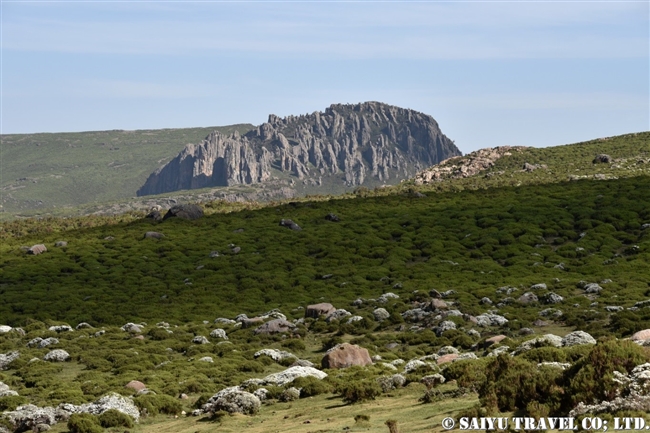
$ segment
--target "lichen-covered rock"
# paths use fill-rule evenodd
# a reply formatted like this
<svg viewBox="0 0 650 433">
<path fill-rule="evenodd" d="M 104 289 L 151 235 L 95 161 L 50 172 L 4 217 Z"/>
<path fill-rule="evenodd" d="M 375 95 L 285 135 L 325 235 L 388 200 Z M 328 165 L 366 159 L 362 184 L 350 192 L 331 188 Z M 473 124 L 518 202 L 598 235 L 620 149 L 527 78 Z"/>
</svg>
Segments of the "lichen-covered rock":
<svg viewBox="0 0 650 433">
<path fill-rule="evenodd" d="M 128 332 L 134 334 L 138 333 L 136 334 L 142 333 L 142 327 L 139 325 L 130 322 L 121 327 L 122 332 L 123 331 Z"/>
<path fill-rule="evenodd" d="M 373 314 L 376 321 L 383 321 L 389 318 L 390 314 L 386 309 L 382 308 L 378 308 L 373 311 Z"/>
<path fill-rule="evenodd" d="M 368 350 L 357 345 L 353 345 L 348 343 L 342 343 L 329 350 L 323 358 L 321 362 L 322 367 L 332 369 L 345 368 L 353 366 L 364 366 L 372 363 Z"/>
<path fill-rule="evenodd" d="M 290 387 L 290 388 L 284 390 L 281 395 L 280 394 L 279 400 L 283 402 L 288 402 L 298 400 L 300 397 L 300 390 L 294 387 Z"/>
<path fill-rule="evenodd" d="M 67 325 L 55 325 L 57 326 L 52 326 L 48 328 L 51 331 L 59 333 L 64 332 L 69 332 L 73 331 L 73 328 L 71 326 Z"/>
<path fill-rule="evenodd" d="M 293 358 L 297 358 L 296 356 L 288 352 L 274 349 L 262 349 L 254 354 L 254 357 L 257 358 L 261 356 L 267 356 L 274 360 L 274 361 L 279 362 L 285 359 Z"/>
<path fill-rule="evenodd" d="M 530 289 L 533 290 L 545 290 L 547 289 L 547 285 L 544 283 L 537 283 L 539 284 L 534 284 L 530 286 Z"/>
<path fill-rule="evenodd" d="M 286 320 L 282 319 L 275 319 L 261 325 L 254 330 L 254 334 L 271 334 L 284 333 L 292 330 L 297 326 L 292 323 Z"/>
<path fill-rule="evenodd" d="M 81 322 L 74 328 L 77 330 L 83 329 L 86 328 L 92 328 L 92 326 L 86 322 Z"/>
<path fill-rule="evenodd" d="M 203 362 L 213 363 L 214 362 L 213 358 L 209 356 L 205 356 L 198 359 L 198 361 Z"/>
<path fill-rule="evenodd" d="M 509 322 L 505 317 L 495 314 L 489 313 L 485 313 L 476 317 L 477 321 L 477 325 L 482 327 L 495 326 L 502 326 Z"/>
<path fill-rule="evenodd" d="M 435 331 L 436 335 L 440 336 L 445 332 L 450 330 L 454 330 L 457 328 L 456 324 L 452 321 L 442 321 L 438 326 Z"/>
<path fill-rule="evenodd" d="M 451 362 L 455 360 L 459 357 L 459 353 L 450 353 L 440 356 L 436 361 L 438 365 L 440 365 L 446 363 Z"/>
<path fill-rule="evenodd" d="M 508 354 L 510 350 L 510 346 L 499 346 L 486 355 L 489 357 L 496 357 L 502 354 Z"/>
<path fill-rule="evenodd" d="M 10 326 L 4 325 L 0 325 L 0 334 L 4 334 L 9 332 L 12 331 L 13 328 Z"/>
<path fill-rule="evenodd" d="M 429 389 L 433 388 L 444 383 L 445 383 L 446 379 L 442 374 L 437 373 L 432 375 L 423 376 L 420 381 L 423 384 Z"/>
<path fill-rule="evenodd" d="M 56 349 L 49 352 L 45 355 L 43 359 L 46 361 L 55 362 L 64 362 L 70 359 L 70 357 L 69 353 L 64 350 L 60 349 Z"/>
<path fill-rule="evenodd" d="M 295 379 L 301 377 L 314 377 L 318 379 L 323 379 L 328 376 L 326 373 L 317 369 L 312 367 L 294 366 L 287 369 L 281 372 L 271 374 L 262 379 L 257 380 L 258 384 L 263 385 L 273 385 L 282 386 L 293 381 Z"/>
<path fill-rule="evenodd" d="M 114 409 L 132 417 L 137 422 L 140 416 L 140 412 L 131 399 L 120 395 L 116 393 L 110 393 L 91 403 L 84 404 L 77 406 L 71 405 L 67 405 L 66 409 L 71 408 L 70 413 L 90 413 L 96 415 L 100 415 L 109 410 Z"/>
<path fill-rule="evenodd" d="M 228 338 L 225 330 L 220 328 L 219 328 L 212 330 L 209 335 L 213 338 L 218 338 L 224 340 L 228 340 Z"/>
<path fill-rule="evenodd" d="M 38 255 L 48 251 L 44 244 L 37 244 L 35 245 L 34 245 L 28 249 L 27 253 L 33 255 Z"/>
<path fill-rule="evenodd" d="M 147 239 L 147 238 L 154 239 L 161 239 L 165 237 L 166 236 L 162 233 L 154 231 L 147 231 L 146 233 L 145 231 L 144 238 Z"/>
<path fill-rule="evenodd" d="M 289 219 L 282 219 L 278 225 L 283 226 L 295 231 L 299 231 L 303 229 L 296 223 L 293 220 Z"/>
<path fill-rule="evenodd" d="M 346 310 L 344 309 L 337 309 L 326 317 L 326 321 L 329 323 L 335 320 L 340 320 L 344 318 L 352 316 L 352 314 Z"/>
<path fill-rule="evenodd" d="M 363 317 L 361 316 L 356 315 L 354 316 L 349 317 L 347 321 L 346 320 L 346 324 L 350 324 L 364 320 L 363 319 Z"/>
<path fill-rule="evenodd" d="M 443 346 L 438 350 L 437 355 L 442 356 L 448 354 L 460 354 L 459 350 L 452 346 Z"/>
<path fill-rule="evenodd" d="M 0 397 L 11 396 L 17 396 L 18 392 L 11 390 L 9 386 L 2 382 L 0 382 Z"/>
<path fill-rule="evenodd" d="M 58 339 L 53 337 L 49 337 L 45 339 L 40 338 L 42 337 L 37 337 L 27 342 L 27 347 L 34 348 L 44 348 L 51 345 L 58 344 L 59 340 Z"/>
<path fill-rule="evenodd" d="M 551 346 L 554 347 L 562 347 L 563 338 L 552 334 L 546 334 L 544 335 L 524 342 L 514 350 L 513 354 L 518 354 L 539 347 Z"/>
<path fill-rule="evenodd" d="M 377 383 L 382 387 L 383 392 L 388 392 L 397 388 L 400 388 L 404 386 L 406 382 L 406 378 L 401 374 L 394 374 L 390 376 L 383 376 L 376 379 Z"/>
<path fill-rule="evenodd" d="M 550 292 L 542 297 L 543 302 L 547 304 L 555 304 L 560 303 L 564 301 L 564 298 L 556 293 Z"/>
<path fill-rule="evenodd" d="M 57 423 L 57 412 L 55 408 L 51 407 L 38 407 L 31 404 L 20 406 L 13 411 L 6 412 L 2 415 L 14 426 L 14 431 L 21 432 L 32 430 L 36 425 L 41 424 L 53 425 Z"/>
<path fill-rule="evenodd" d="M 163 220 L 175 217 L 188 220 L 195 220 L 203 217 L 204 213 L 203 209 L 199 205 L 193 204 L 180 204 L 174 206 L 170 208 L 166 214 L 164 215 Z"/>
<path fill-rule="evenodd" d="M 225 411 L 229 413 L 240 413 L 250 415 L 256 414 L 259 410 L 261 406 L 261 402 L 259 398 L 253 394 L 242 390 L 234 390 L 216 397 L 219 393 L 210 398 L 206 404 L 202 408 L 204 411 L 213 413 L 219 411 Z"/>
<path fill-rule="evenodd" d="M 631 340 L 638 342 L 643 342 L 649 340 L 650 340 L 650 329 L 646 329 L 637 332 L 630 337 Z"/>
<path fill-rule="evenodd" d="M 534 293 L 530 292 L 526 292 L 517 299 L 518 302 L 524 304 L 528 304 L 536 302 L 538 302 L 538 298 Z"/>
<path fill-rule="evenodd" d="M 196 336 L 192 339 L 192 343 L 195 344 L 201 344 L 199 345 L 205 344 L 209 344 L 209 340 L 204 336 Z"/>
<path fill-rule="evenodd" d="M 384 304 L 385 303 L 392 299 L 399 299 L 399 295 L 395 295 L 397 294 L 391 292 L 387 292 L 387 293 L 381 295 L 377 300 L 377 302 Z"/>
<path fill-rule="evenodd" d="M 561 344 L 565 347 L 569 347 L 577 345 L 590 344 L 596 344 L 596 340 L 589 334 L 583 331 L 575 331 L 568 334 L 562 339 Z"/>
</svg>

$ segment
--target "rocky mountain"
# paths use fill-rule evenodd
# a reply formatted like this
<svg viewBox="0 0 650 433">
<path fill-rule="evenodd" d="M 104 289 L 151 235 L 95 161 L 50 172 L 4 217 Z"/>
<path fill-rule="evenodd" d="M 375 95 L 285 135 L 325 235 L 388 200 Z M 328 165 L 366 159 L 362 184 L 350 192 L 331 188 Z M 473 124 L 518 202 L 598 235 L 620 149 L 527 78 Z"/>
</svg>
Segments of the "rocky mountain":
<svg viewBox="0 0 650 433">
<path fill-rule="evenodd" d="M 354 105 L 333 104 L 323 112 L 282 118 L 271 114 L 267 122 L 243 135 L 236 132 L 227 135 L 214 131 L 198 144 L 188 144 L 174 159 L 151 174 L 145 183 L 137 192 L 138 196 L 157 194 L 186 189 L 253 184 L 282 181 L 291 186 L 300 181 L 303 185 L 318 186 L 325 184 L 343 185 L 348 187 L 392 183 L 411 177 L 420 170 L 461 153 L 451 140 L 441 132 L 436 121 L 430 115 L 377 102 L 368 102 Z"/>
</svg>

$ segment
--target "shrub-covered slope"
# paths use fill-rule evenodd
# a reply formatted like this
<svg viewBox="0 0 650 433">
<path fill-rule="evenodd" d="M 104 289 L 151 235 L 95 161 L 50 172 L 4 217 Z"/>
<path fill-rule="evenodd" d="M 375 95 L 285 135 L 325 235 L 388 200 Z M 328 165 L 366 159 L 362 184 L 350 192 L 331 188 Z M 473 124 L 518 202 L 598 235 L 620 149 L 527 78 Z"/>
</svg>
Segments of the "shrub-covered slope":
<svg viewBox="0 0 650 433">
<path fill-rule="evenodd" d="M 432 289 L 457 291 L 457 309 L 475 315 L 490 309 L 480 301 L 488 296 L 495 304 L 507 297 L 520 297 L 532 284 L 545 283 L 547 288 L 535 291 L 540 302 L 504 304 L 499 313 L 511 319 L 511 327 L 529 326 L 548 307 L 562 309 L 566 323 L 599 333 L 608 322 L 607 306 L 629 307 L 650 297 L 650 228 L 650 177 L 602 181 L 584 180 L 564 183 L 433 194 L 421 198 L 414 194 L 295 203 L 255 210 L 210 215 L 196 221 L 170 219 L 158 224 L 148 219 L 44 235 L 42 223 L 37 235 L 5 236 L 0 249 L 0 315 L 6 324 L 18 325 L 29 319 L 116 324 L 137 320 L 200 320 L 280 308 L 285 310 L 317 301 L 327 301 L 344 308 L 358 297 L 376 297 L 389 290 L 406 297 L 416 290 L 425 293 Z M 630 332 L 641 325 L 645 313 L 628 311 L 617 332 Z M 49 251 L 37 256 L 27 255 L 20 247 L 44 242 Z M 601 283 L 603 291 L 589 296 L 577 285 L 581 281 Z M 565 298 L 560 305 L 547 305 L 541 300 L 551 292 Z M 282 218 L 290 218 L 303 228 L 299 232 L 279 225 Z M 515 295 L 496 292 L 497 288 L 508 285 L 519 289 Z M 163 239 L 143 238 L 148 230 L 163 233 Z M 330 212 L 340 216 L 340 222 L 331 222 L 324 217 Z M 67 247 L 54 247 L 57 240 L 68 241 Z"/>
</svg>

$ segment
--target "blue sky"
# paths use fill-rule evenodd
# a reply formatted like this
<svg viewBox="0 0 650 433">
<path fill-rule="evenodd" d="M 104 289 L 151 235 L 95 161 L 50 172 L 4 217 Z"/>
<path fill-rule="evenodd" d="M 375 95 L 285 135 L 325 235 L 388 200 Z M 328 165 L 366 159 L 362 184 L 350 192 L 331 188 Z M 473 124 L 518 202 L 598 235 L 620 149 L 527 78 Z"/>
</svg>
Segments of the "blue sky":
<svg viewBox="0 0 650 433">
<path fill-rule="evenodd" d="M 418 110 L 433 116 L 464 153 L 483 147 L 505 145 L 549 146 L 650 129 L 649 86 L 649 2 L 580 2 L 542 1 L 338 2 L 236 2 L 34 2 L 2 0 L 2 133 L 17 133 L 186 127 L 265 122 L 270 112 L 282 116 L 323 110 L 332 103 L 352 103 L 373 100 Z"/>
</svg>

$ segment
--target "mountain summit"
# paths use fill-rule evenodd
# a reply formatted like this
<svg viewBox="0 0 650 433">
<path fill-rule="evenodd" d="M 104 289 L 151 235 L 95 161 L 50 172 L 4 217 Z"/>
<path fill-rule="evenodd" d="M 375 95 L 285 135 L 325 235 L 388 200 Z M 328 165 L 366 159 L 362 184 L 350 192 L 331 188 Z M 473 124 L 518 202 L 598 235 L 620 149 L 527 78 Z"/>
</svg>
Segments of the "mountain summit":
<svg viewBox="0 0 650 433">
<path fill-rule="evenodd" d="M 139 196 L 164 193 L 178 190 L 263 183 L 269 181 L 284 181 L 293 186 L 298 180 L 307 186 L 340 185 L 349 187 L 363 185 L 378 185 L 395 182 L 411 177 L 421 170 L 448 158 L 462 155 L 454 143 L 441 132 L 436 121 L 430 115 L 377 102 L 366 102 L 358 104 L 333 104 L 323 112 L 282 118 L 271 114 L 267 122 L 241 136 L 237 132 L 227 135 L 214 131 L 198 144 L 188 144 L 174 159 L 151 174 L 145 183 L 137 192 Z"/>
</svg>

